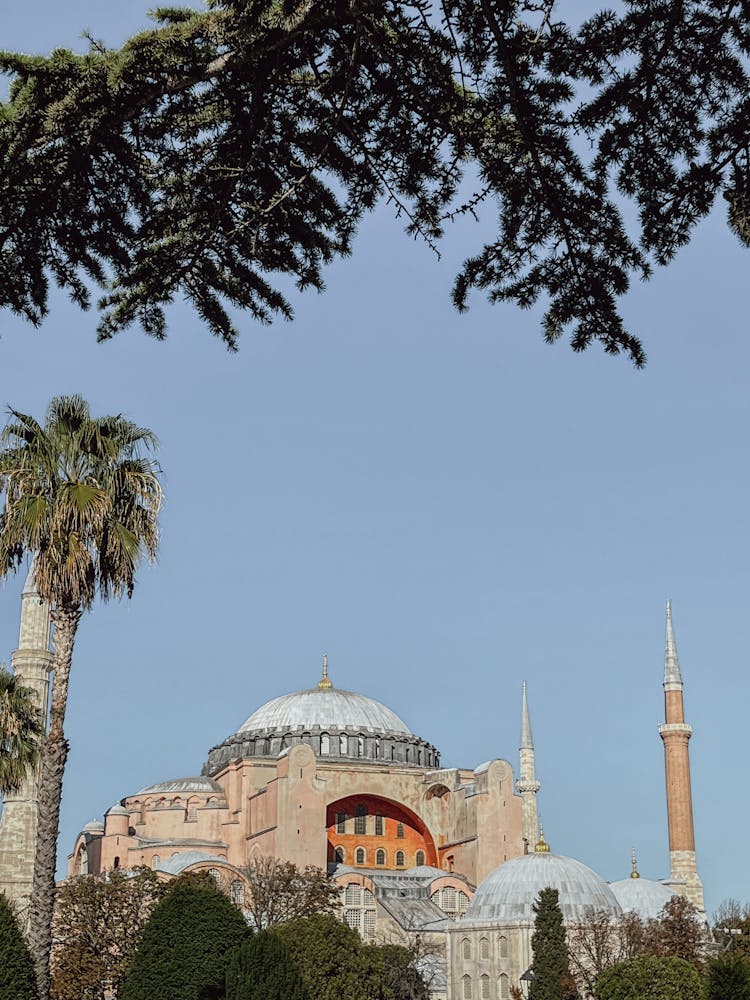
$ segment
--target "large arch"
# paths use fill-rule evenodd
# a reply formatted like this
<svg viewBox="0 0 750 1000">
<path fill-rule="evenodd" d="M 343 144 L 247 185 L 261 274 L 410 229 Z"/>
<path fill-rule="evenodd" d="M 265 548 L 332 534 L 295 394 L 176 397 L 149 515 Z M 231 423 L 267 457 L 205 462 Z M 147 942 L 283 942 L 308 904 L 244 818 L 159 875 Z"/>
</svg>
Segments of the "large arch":
<svg viewBox="0 0 750 1000">
<path fill-rule="evenodd" d="M 348 795 L 328 804 L 326 817 L 328 862 L 335 862 L 335 849 L 344 847 L 346 863 L 359 868 L 372 869 L 378 867 L 389 869 L 410 868 L 416 866 L 417 852 L 423 852 L 425 865 L 437 866 L 438 856 L 434 841 L 426 825 L 416 813 L 404 804 L 384 796 L 365 793 Z M 360 865 L 355 863 L 355 851 L 363 847 L 366 861 Z M 378 851 L 385 851 L 386 860 L 384 865 L 378 863 Z"/>
</svg>

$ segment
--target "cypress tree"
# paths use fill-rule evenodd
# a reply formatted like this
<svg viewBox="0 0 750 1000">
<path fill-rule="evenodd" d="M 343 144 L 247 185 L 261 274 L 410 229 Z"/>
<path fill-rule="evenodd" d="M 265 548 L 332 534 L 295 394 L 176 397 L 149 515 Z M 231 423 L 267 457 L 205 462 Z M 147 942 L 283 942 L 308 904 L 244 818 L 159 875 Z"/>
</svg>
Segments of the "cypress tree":
<svg viewBox="0 0 750 1000">
<path fill-rule="evenodd" d="M 8 899 L 0 892 L 0 1000 L 36 1000 L 37 992 L 32 959 L 12 906 Z"/>
<path fill-rule="evenodd" d="M 750 1000 L 750 963 L 742 953 L 730 953 L 717 956 L 710 961 L 708 968 L 706 995 L 706 1000 Z"/>
<path fill-rule="evenodd" d="M 175 881 L 163 899 L 155 908 L 146 926 L 119 995 L 120 1000 L 218 1000 L 224 996 L 225 971 L 228 953 L 238 946 L 249 932 L 243 916 L 224 894 L 205 879 L 188 876 Z"/>
<path fill-rule="evenodd" d="M 569 958 L 565 928 L 559 904 L 559 894 L 557 889 L 547 888 L 540 891 L 538 899 L 534 904 L 535 926 L 532 938 L 533 966 L 533 977 L 531 993 L 533 1000 L 567 1000 L 576 994 L 574 983 L 569 969 Z"/>
<path fill-rule="evenodd" d="M 242 942 L 230 955 L 226 975 L 226 1000 L 308 1000 L 308 994 L 304 986 L 298 969 L 287 949 L 279 937 L 265 930 Z"/>
</svg>

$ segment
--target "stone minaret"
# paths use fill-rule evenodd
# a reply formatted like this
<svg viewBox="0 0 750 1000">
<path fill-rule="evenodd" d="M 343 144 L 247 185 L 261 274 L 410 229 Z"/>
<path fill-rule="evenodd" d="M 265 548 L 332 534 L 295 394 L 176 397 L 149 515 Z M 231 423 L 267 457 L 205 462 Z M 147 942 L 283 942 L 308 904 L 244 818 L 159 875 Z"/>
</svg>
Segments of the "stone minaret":
<svg viewBox="0 0 750 1000">
<path fill-rule="evenodd" d="M 24 920 L 31 892 L 38 811 L 37 786 L 38 774 L 32 773 L 24 782 L 18 792 L 5 797 L 0 825 L 0 890 L 17 903 L 20 915 Z M 22 593 L 20 633 L 18 647 L 12 654 L 13 670 L 21 683 L 35 692 L 38 704 L 47 715 L 49 682 L 53 659 L 50 649 L 50 608 L 37 594 L 32 565 Z"/>
<path fill-rule="evenodd" d="M 659 733 L 664 744 L 670 861 L 670 880 L 677 892 L 684 893 L 702 915 L 704 911 L 703 890 L 696 865 L 690 768 L 688 743 L 693 730 L 684 720 L 683 685 L 677 653 L 671 615 L 671 602 L 667 601 L 667 607 L 665 664 L 663 686 L 665 694 L 665 723 L 659 726 Z"/>
<path fill-rule="evenodd" d="M 526 683 L 524 681 L 522 691 L 522 705 L 519 762 L 519 778 L 515 784 L 522 799 L 522 833 L 525 851 L 533 850 L 539 839 L 537 808 L 537 794 L 540 788 L 540 782 L 536 779 L 535 768 L 535 754 L 527 701 Z"/>
</svg>

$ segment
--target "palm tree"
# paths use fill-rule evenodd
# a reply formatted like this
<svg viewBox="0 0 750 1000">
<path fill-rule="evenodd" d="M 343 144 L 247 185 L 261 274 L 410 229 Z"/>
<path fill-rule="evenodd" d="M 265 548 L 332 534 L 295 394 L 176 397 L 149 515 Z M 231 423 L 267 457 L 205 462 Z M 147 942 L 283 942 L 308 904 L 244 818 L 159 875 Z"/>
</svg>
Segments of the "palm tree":
<svg viewBox="0 0 750 1000">
<path fill-rule="evenodd" d="M 54 635 L 53 677 L 48 732 L 41 749 L 39 781 L 39 813 L 32 894 L 30 938 L 42 1000 L 49 996 L 49 964 L 55 883 L 56 852 L 63 775 L 68 752 L 64 723 L 73 646 L 82 612 L 91 608 L 97 595 L 105 600 L 133 592 L 136 568 L 142 557 L 155 558 L 158 540 L 157 517 L 162 498 L 157 465 L 149 455 L 158 446 L 153 434 L 119 415 L 93 418 L 83 397 L 77 395 L 52 399 L 43 426 L 31 416 L 9 409 L 10 418 L 0 436 L 0 523 L 0 577 L 18 568 L 27 553 L 34 553 L 37 592 L 50 604 Z"/>
<path fill-rule="evenodd" d="M 19 684 L 16 676 L 9 672 L 4 665 L 0 665 L 0 794 L 5 795 L 18 791 L 27 775 L 37 765 L 39 745 L 44 733 L 44 725 L 41 712 L 35 701 L 34 691 Z"/>
</svg>

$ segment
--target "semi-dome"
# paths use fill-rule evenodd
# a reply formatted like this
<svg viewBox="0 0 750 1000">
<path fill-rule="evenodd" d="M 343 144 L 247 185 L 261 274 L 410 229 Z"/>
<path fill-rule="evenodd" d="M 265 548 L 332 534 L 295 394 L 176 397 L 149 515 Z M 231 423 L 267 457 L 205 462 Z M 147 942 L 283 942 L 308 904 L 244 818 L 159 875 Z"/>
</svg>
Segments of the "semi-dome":
<svg viewBox="0 0 750 1000">
<path fill-rule="evenodd" d="M 668 901 L 675 895 L 674 891 L 662 883 L 639 877 L 631 877 L 611 883 L 610 888 L 624 912 L 633 912 L 645 920 L 657 918 L 660 912 Z"/>
<path fill-rule="evenodd" d="M 412 735 L 405 723 L 391 710 L 376 700 L 357 693 L 333 688 L 323 689 L 317 687 L 280 696 L 269 701 L 255 711 L 239 729 L 240 733 L 270 730 L 284 732 L 302 727 L 340 730 L 353 729 L 384 733 L 388 732 L 407 735 Z"/>
<path fill-rule="evenodd" d="M 216 775 L 230 761 L 252 757 L 276 757 L 289 747 L 299 744 L 309 745 L 318 758 L 347 758 L 397 765 L 407 764 L 432 768 L 439 766 L 439 754 L 435 747 L 414 735 L 398 715 L 376 699 L 355 692 L 335 688 L 328 677 L 328 659 L 324 657 L 323 674 L 316 687 L 279 696 L 265 703 L 246 720 L 236 733 L 211 749 L 203 774 Z"/>
<path fill-rule="evenodd" d="M 143 788 L 136 794 L 140 795 L 162 793 L 219 793 L 223 795 L 223 788 L 216 782 L 206 776 L 195 776 L 183 778 L 173 779 L 156 783 Z"/>
<path fill-rule="evenodd" d="M 590 868 L 575 859 L 550 853 L 534 853 L 509 860 L 490 873 L 478 887 L 467 909 L 464 919 L 467 923 L 489 923 L 534 922 L 533 905 L 542 889 L 550 887 L 558 890 L 560 907 L 565 921 L 573 923 L 589 919 L 594 913 L 601 912 L 616 917 L 622 916 L 622 910 L 613 892 L 604 880 Z"/>
</svg>

